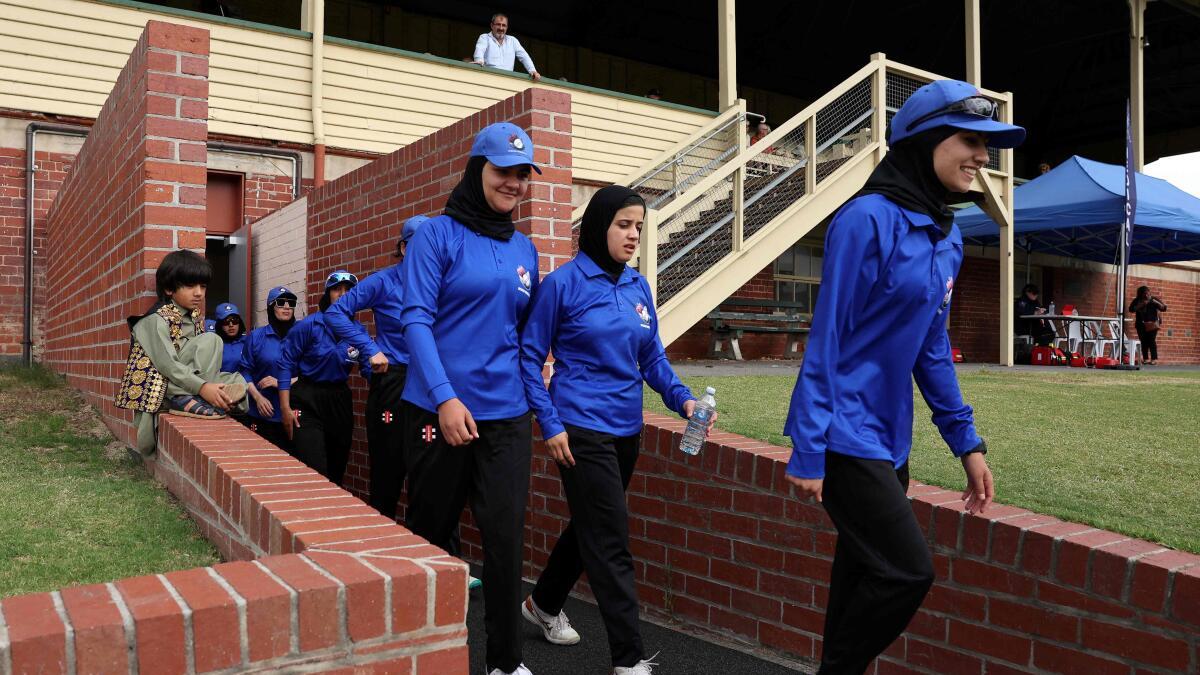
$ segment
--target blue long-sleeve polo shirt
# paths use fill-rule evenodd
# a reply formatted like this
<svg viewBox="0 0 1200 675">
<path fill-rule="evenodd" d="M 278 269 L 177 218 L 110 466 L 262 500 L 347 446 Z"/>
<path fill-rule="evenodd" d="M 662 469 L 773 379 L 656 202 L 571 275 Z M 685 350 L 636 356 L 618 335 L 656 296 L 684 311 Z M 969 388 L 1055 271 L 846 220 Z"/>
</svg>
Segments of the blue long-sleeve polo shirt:
<svg viewBox="0 0 1200 675">
<path fill-rule="evenodd" d="M 537 251 L 530 239 L 516 231 L 507 242 L 480 235 L 445 214 L 427 221 L 410 241 L 402 269 L 404 304 L 402 321 L 410 354 L 410 366 L 402 399 L 429 411 L 436 411 L 440 403 L 458 397 L 476 420 L 503 420 L 523 415 L 529 410 L 520 374 L 518 330 L 539 280 Z"/>
<path fill-rule="evenodd" d="M 285 338 L 276 368 L 276 376 L 281 391 L 290 390 L 292 377 L 302 377 L 313 382 L 328 383 L 346 382 L 353 367 L 357 362 L 364 377 L 370 376 L 369 356 L 359 351 L 355 353 L 350 342 L 337 340 L 326 324 L 324 312 L 318 312 L 308 316 L 296 323 Z"/>
<path fill-rule="evenodd" d="M 537 416 L 545 439 L 564 431 L 563 422 L 591 430 L 625 437 L 638 433 L 642 427 L 642 382 L 646 382 L 661 395 L 666 406 L 683 416 L 683 405 L 695 397 L 676 375 L 668 362 L 658 331 L 658 320 L 649 285 L 638 272 L 626 266 L 616 282 L 583 252 L 547 276 L 536 292 L 521 337 L 521 366 L 526 395 Z M 542 379 L 542 368 L 549 350 L 555 355 L 554 371 L 548 392 Z"/>
<path fill-rule="evenodd" d="M 383 352 L 390 364 L 407 364 L 409 359 L 408 349 L 404 339 L 401 318 L 403 306 L 402 262 L 369 275 L 342 296 L 324 312 L 326 323 L 338 339 L 347 341 L 369 358 L 377 353 Z M 372 309 L 377 338 L 372 339 L 365 327 L 355 319 L 355 313 Z"/>
<path fill-rule="evenodd" d="M 257 384 L 262 378 L 276 375 L 276 364 L 280 356 L 283 341 L 270 325 L 264 325 L 249 332 L 245 337 L 238 370 L 247 382 Z M 268 421 L 281 422 L 278 389 L 274 387 L 259 389 L 260 393 L 271 402 L 274 412 Z M 249 415 L 258 419 L 264 419 L 252 403 L 249 407 Z"/>
<path fill-rule="evenodd" d="M 911 449 L 913 409 L 912 384 L 914 377 L 941 435 L 956 457 L 980 445 L 971 407 L 964 403 L 955 373 L 945 324 L 955 281 L 963 258 L 961 233 L 955 225 L 945 237 L 928 215 L 907 210 L 876 193 L 853 199 L 838 212 L 827 230 L 820 290 L 802 368 L 794 390 L 785 429 L 795 447 L 786 473 L 801 478 L 823 478 L 826 451 L 867 459 L 890 461 L 897 469 L 906 462 Z"/>
<path fill-rule="evenodd" d="M 246 336 L 242 335 L 223 343 L 221 372 L 235 373 L 240 372 L 239 366 L 243 349 L 245 345 Z"/>
</svg>

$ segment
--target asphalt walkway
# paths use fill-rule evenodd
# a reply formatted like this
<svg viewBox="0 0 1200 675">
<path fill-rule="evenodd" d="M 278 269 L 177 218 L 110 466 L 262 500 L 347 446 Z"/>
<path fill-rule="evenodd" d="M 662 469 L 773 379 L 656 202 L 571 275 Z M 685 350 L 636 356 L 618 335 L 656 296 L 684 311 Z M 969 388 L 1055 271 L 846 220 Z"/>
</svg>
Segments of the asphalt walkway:
<svg viewBox="0 0 1200 675">
<path fill-rule="evenodd" d="M 653 675 L 792 675 L 813 672 L 800 664 L 785 664 L 763 658 L 683 632 L 652 623 L 642 621 L 642 638 L 650 656 L 658 651 Z M 524 662 L 534 675 L 608 675 L 612 670 L 604 627 L 596 605 L 571 597 L 564 610 L 582 639 L 579 644 L 571 646 L 556 646 L 546 642 L 538 628 L 525 621 Z M 482 592 L 475 590 L 471 592 L 468 619 L 471 675 L 485 675 L 485 639 Z M 527 594 L 533 586 L 526 584 Z"/>
</svg>

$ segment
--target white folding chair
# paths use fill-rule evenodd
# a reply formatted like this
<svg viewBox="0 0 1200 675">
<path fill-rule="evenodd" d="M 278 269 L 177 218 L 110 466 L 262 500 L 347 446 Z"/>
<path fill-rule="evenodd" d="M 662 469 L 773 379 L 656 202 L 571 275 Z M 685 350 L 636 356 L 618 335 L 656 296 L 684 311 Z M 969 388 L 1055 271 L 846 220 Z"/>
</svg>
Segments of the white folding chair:
<svg viewBox="0 0 1200 675">
<path fill-rule="evenodd" d="M 1081 322 L 1076 321 L 1067 322 L 1067 336 L 1068 351 L 1072 354 L 1080 352 L 1083 339 Z"/>
<path fill-rule="evenodd" d="M 1129 332 L 1125 330 L 1123 348 L 1115 357 L 1120 361 L 1122 356 L 1129 354 L 1129 365 L 1136 365 L 1141 353 L 1141 345 L 1140 341 L 1137 337 L 1131 336 Z M 1110 333 L 1113 336 L 1112 341 L 1115 345 L 1117 341 L 1117 336 L 1120 332 L 1120 324 L 1119 320 L 1108 321 Z"/>
<path fill-rule="evenodd" d="M 1116 340 L 1104 337 L 1100 321 L 1088 321 L 1083 323 L 1083 344 L 1085 357 L 1104 357 L 1109 348 L 1116 352 Z"/>
</svg>

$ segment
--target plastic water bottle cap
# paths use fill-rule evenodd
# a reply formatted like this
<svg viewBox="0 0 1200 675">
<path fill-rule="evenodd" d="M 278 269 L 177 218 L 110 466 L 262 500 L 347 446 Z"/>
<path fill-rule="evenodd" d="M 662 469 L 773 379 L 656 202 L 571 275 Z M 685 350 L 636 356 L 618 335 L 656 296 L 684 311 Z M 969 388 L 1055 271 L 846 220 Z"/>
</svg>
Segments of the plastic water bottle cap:
<svg viewBox="0 0 1200 675">
<path fill-rule="evenodd" d="M 715 388 L 711 387 L 707 387 L 706 389 L 706 393 L 710 395 L 715 395 L 716 391 Z"/>
</svg>

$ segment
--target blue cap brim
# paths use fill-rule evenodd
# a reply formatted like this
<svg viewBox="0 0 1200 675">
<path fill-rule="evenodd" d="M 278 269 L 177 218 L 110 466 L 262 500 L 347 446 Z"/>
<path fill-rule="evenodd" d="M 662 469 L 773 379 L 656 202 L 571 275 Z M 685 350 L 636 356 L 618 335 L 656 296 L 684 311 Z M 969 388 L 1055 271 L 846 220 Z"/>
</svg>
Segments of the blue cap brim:
<svg viewBox="0 0 1200 675">
<path fill-rule="evenodd" d="M 529 165 L 534 171 L 540 175 L 542 171 L 537 165 L 529 161 L 529 158 L 521 154 L 512 154 L 507 153 L 498 155 L 485 155 L 486 159 L 491 163 L 496 166 L 505 168 L 518 165 Z"/>
<path fill-rule="evenodd" d="M 978 117 L 966 115 L 947 115 L 938 125 L 950 126 L 954 128 L 979 132 L 988 134 L 987 146 L 998 148 L 1013 148 L 1018 146 L 1025 140 L 1026 130 L 1022 127 L 1005 123 L 990 119 L 982 119 Z"/>
</svg>

